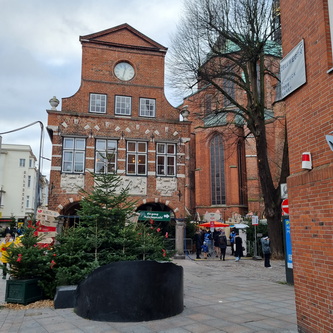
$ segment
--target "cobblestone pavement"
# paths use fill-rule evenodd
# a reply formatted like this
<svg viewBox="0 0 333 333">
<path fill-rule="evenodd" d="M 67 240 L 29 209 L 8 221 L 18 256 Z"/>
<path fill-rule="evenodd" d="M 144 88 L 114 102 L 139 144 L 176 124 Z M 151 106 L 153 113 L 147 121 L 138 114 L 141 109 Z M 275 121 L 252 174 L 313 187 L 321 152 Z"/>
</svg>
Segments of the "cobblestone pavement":
<svg viewBox="0 0 333 333">
<path fill-rule="evenodd" d="M 281 260 L 271 260 L 272 269 L 264 268 L 264 260 L 254 260 L 251 258 L 242 258 L 239 262 L 235 262 L 233 257 L 230 256 L 230 255 L 225 258 L 228 259 L 224 262 L 219 260 L 219 258 L 209 258 L 206 260 L 203 259 L 199 260 L 195 260 L 196 263 L 203 265 L 212 269 L 221 269 L 226 270 L 231 273 L 243 276 L 250 278 L 280 283 L 286 283 L 285 261 Z M 193 260 L 195 258 L 194 254 L 186 257 Z"/>
<path fill-rule="evenodd" d="M 286 284 L 284 261 L 272 261 L 272 269 L 263 268 L 263 261 L 244 258 L 239 262 L 235 262 L 233 257 L 229 256 L 226 261 L 221 261 L 217 258 L 210 258 L 206 260 L 194 260 L 194 255 L 188 255 L 185 260 L 174 260 L 174 264 L 181 265 L 184 269 L 184 311 L 177 316 L 155 321 L 131 323 L 99 322 L 84 319 L 76 315 L 73 309 L 59 309 L 47 308 L 16 310 L 10 310 L 4 307 L 0 307 L 0 332 L 47 333 L 59 332 L 63 333 L 90 332 L 118 332 L 149 333 L 153 332 L 170 333 L 184 333 L 188 332 L 199 333 L 213 333 L 217 332 L 228 333 L 266 333 L 270 332 L 279 333 L 297 333 L 296 316 L 294 297 L 294 287 Z M 5 288 L 5 280 L 0 280 L 0 304 L 4 302 Z"/>
</svg>

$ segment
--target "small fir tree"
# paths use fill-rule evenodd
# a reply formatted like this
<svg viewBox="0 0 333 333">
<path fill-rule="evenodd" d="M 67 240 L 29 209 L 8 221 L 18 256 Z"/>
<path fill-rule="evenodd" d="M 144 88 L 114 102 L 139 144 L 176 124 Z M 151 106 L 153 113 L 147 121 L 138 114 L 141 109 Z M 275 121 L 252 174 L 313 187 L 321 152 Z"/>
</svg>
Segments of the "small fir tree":
<svg viewBox="0 0 333 333">
<path fill-rule="evenodd" d="M 76 284 L 97 267 L 116 261 L 141 260 L 169 260 L 171 253 L 166 251 L 164 245 L 165 235 L 162 235 L 161 228 L 156 227 L 152 224 L 131 223 L 131 218 L 134 214 L 135 202 L 129 198 L 129 189 L 121 186 L 122 180 L 120 176 L 113 174 L 93 174 L 95 185 L 91 192 L 81 191 L 84 196 L 81 202 L 81 208 L 78 212 L 80 219 L 79 225 L 75 226 L 64 231 L 61 235 L 57 236 L 57 243 L 55 247 L 57 265 L 53 267 L 56 272 L 55 285 Z"/>
</svg>

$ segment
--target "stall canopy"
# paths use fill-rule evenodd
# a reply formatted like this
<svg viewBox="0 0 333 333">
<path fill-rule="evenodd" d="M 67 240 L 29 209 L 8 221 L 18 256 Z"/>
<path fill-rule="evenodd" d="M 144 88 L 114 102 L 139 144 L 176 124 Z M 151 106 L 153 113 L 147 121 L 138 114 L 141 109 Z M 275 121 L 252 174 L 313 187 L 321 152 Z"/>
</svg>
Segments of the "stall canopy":
<svg viewBox="0 0 333 333">
<path fill-rule="evenodd" d="M 200 227 L 212 227 L 216 228 L 229 227 L 230 225 L 228 224 L 216 221 L 212 221 L 214 222 L 207 222 L 199 224 Z"/>
</svg>

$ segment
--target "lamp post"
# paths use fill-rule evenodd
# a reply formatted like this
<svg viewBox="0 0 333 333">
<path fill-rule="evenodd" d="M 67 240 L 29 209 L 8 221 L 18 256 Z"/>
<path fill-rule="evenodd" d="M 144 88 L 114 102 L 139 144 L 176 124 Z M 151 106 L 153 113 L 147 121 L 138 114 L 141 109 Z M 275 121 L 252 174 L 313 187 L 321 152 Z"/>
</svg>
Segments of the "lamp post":
<svg viewBox="0 0 333 333">
<path fill-rule="evenodd" d="M 1 135 L 7 134 L 22 130 L 26 128 L 34 125 L 38 123 L 39 124 L 41 129 L 40 142 L 39 151 L 38 164 L 38 168 L 36 180 L 36 190 L 34 204 L 34 216 L 36 219 L 39 194 L 39 187 L 40 173 L 42 154 L 42 147 L 44 126 L 42 122 L 40 121 L 35 121 L 35 122 L 19 128 L 5 132 L 0 133 L 0 153 L 1 151 L 1 145 L 2 139 Z"/>
</svg>

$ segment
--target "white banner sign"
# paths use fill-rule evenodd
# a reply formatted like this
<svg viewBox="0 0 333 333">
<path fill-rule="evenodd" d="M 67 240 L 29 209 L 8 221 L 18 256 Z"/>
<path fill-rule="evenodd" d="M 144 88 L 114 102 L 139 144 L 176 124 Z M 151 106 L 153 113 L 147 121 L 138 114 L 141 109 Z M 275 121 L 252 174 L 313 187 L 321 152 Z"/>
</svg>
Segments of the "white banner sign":
<svg viewBox="0 0 333 333">
<path fill-rule="evenodd" d="M 253 215 L 252 218 L 252 225 L 258 225 L 259 224 L 258 217 L 258 216 Z"/>
<path fill-rule="evenodd" d="M 305 58 L 304 45 L 304 40 L 301 40 L 296 47 L 295 47 L 282 59 L 280 64 L 281 84 L 281 97 L 284 98 L 291 93 L 301 86 L 306 82 Z"/>
</svg>

